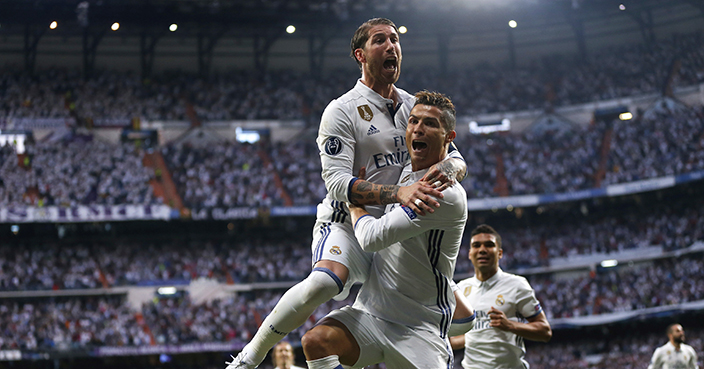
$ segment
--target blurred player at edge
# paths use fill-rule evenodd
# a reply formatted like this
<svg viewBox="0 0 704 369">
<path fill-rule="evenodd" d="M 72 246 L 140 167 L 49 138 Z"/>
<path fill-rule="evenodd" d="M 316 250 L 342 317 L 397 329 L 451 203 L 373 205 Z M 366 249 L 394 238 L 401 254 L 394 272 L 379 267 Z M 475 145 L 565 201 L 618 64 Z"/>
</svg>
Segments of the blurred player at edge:
<svg viewBox="0 0 704 369">
<path fill-rule="evenodd" d="M 694 349 L 685 343 L 685 333 L 683 327 L 677 323 L 668 325 L 666 332 L 669 342 L 655 350 L 651 359 L 648 369 L 698 369 L 697 360 L 697 355 Z"/>
</svg>

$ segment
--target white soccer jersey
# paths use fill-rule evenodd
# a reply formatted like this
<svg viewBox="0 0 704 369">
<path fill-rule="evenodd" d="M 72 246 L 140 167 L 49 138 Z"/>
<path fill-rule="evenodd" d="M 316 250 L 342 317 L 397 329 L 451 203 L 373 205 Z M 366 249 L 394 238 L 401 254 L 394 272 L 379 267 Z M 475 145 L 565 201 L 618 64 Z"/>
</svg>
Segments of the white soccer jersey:
<svg viewBox="0 0 704 369">
<path fill-rule="evenodd" d="M 459 290 L 467 297 L 475 311 L 476 318 L 474 326 L 465 336 L 465 355 L 461 365 L 466 369 L 489 369 L 508 369 L 529 368 L 529 364 L 524 360 L 525 350 L 523 338 L 513 333 L 490 327 L 490 319 L 488 313 L 493 307 L 504 312 L 508 320 L 519 321 L 536 316 L 542 312 L 540 304 L 536 298 L 533 289 L 524 277 L 504 272 L 500 268 L 497 273 L 486 281 L 481 282 L 475 276 L 458 282 Z"/>
<path fill-rule="evenodd" d="M 666 344 L 656 349 L 653 355 L 648 369 L 698 369 L 697 360 L 697 355 L 694 349 L 690 346 L 683 343 L 679 345 L 681 350 L 677 350 L 673 344 L 669 340 Z"/>
<path fill-rule="evenodd" d="M 327 222 L 350 222 L 342 213 L 347 213 L 346 207 L 341 203 L 348 202 L 348 193 L 356 174 L 361 167 L 366 167 L 366 180 L 378 184 L 396 184 L 404 165 L 409 158 L 405 140 L 405 132 L 409 115 L 415 101 L 412 95 L 401 89 L 395 88 L 399 103 L 395 108 L 393 100 L 384 98 L 358 80 L 354 88 L 329 104 L 324 111 L 321 121 L 317 141 L 321 156 L 322 174 L 328 193 L 322 204 L 318 205 L 318 219 Z M 377 218 L 383 214 L 384 206 L 367 206 L 368 211 Z"/>
<path fill-rule="evenodd" d="M 388 205 L 386 214 L 378 219 L 368 215 L 360 218 L 355 225 L 355 234 L 365 252 L 375 252 L 369 277 L 361 289 L 353 307 L 366 311 L 379 318 L 405 326 L 423 329 L 432 332 L 438 332 L 439 337 L 444 339 L 454 311 L 455 300 L 451 284 L 457 257 L 467 217 L 467 196 L 462 186 L 455 185 L 443 191 L 444 199 L 438 199 L 441 205 L 435 212 L 420 216 L 407 207 L 396 204 Z M 401 176 L 399 186 L 409 185 L 421 179 L 427 170 L 411 173 L 409 164 Z"/>
</svg>

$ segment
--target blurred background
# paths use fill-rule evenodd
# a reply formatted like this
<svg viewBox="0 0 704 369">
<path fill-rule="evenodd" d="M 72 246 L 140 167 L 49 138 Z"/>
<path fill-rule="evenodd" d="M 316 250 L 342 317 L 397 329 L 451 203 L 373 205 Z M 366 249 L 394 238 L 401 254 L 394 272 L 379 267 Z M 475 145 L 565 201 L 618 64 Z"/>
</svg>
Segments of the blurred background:
<svg viewBox="0 0 704 369">
<path fill-rule="evenodd" d="M 284 291 L 308 274 L 315 206 L 325 195 L 315 137 L 322 109 L 332 100 L 353 87 L 360 71 L 349 55 L 349 40 L 359 24 L 372 17 L 389 17 L 399 26 L 404 57 L 398 86 L 408 91 L 437 90 L 451 96 L 458 110 L 457 146 L 467 161 L 468 229 L 485 222 L 495 227 L 505 239 L 502 269 L 528 277 L 555 331 L 550 344 L 526 343 L 531 368 L 645 368 L 655 348 L 666 343 L 665 326 L 676 321 L 684 326 L 688 343 L 704 356 L 704 1 L 489 0 L 292 0 L 4 0 L 0 6 L 0 368 L 219 368 L 248 341 Z M 323 304 L 303 327 L 287 336 L 304 366 L 299 337 L 329 311 L 353 300 Z M 473 272 L 465 239 L 454 279 L 468 278 Z M 455 352 L 458 369 L 463 352 Z"/>
</svg>

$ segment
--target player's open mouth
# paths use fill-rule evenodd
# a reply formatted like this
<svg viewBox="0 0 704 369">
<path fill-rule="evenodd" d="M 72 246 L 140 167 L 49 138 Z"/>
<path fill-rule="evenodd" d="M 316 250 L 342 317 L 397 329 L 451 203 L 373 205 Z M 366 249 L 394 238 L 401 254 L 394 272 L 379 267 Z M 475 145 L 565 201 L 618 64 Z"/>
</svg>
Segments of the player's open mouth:
<svg viewBox="0 0 704 369">
<path fill-rule="evenodd" d="M 427 143 L 420 141 L 415 140 L 413 141 L 412 142 L 412 148 L 414 152 L 416 152 L 424 150 L 429 147 L 428 146 Z"/>
<path fill-rule="evenodd" d="M 383 68 L 386 70 L 391 71 L 395 71 L 397 67 L 397 59 L 395 58 L 388 58 L 383 64 Z"/>
</svg>

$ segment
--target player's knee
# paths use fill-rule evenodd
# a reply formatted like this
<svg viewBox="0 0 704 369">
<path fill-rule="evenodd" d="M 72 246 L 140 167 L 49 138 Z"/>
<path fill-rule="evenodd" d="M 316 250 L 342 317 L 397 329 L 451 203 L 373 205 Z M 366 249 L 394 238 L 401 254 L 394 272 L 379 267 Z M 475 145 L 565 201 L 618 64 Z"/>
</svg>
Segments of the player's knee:
<svg viewBox="0 0 704 369">
<path fill-rule="evenodd" d="M 334 354 L 328 350 L 330 350 L 330 335 L 329 328 L 324 326 L 317 326 L 306 333 L 301 339 L 301 344 L 305 355 L 308 360 L 314 360 Z"/>
</svg>

